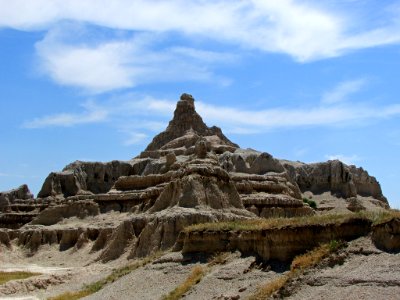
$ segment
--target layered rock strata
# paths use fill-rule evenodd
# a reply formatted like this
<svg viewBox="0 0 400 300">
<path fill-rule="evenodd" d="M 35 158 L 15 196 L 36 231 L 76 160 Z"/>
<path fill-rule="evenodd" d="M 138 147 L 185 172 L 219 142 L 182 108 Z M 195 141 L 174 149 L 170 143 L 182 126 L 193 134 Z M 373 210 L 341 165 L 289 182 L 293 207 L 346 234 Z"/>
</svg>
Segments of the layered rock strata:
<svg viewBox="0 0 400 300">
<path fill-rule="evenodd" d="M 24 184 L 17 188 L 12 190 L 0 193 L 0 228 L 12 228 L 14 229 L 19 228 L 25 224 L 31 222 L 38 214 L 41 211 L 48 207 L 49 203 L 48 201 L 34 199 L 32 194 L 29 189 L 27 185 Z"/>
<path fill-rule="evenodd" d="M 379 183 L 362 170 L 334 162 L 311 165 L 277 160 L 267 153 L 248 149 L 241 149 L 227 138 L 218 127 L 208 127 L 196 111 L 193 97 L 184 93 L 178 102 L 173 118 L 165 131 L 156 136 L 140 155 L 128 161 L 114 161 L 106 163 L 77 161 L 65 167 L 62 171 L 49 174 L 37 198 L 17 192 L 0 194 L 0 204 L 3 211 L 0 215 L 0 227 L 16 229 L 0 231 L 1 239 L 8 245 L 15 243 L 34 252 L 44 244 L 59 244 L 60 251 L 74 247 L 78 249 L 90 243 L 93 251 L 100 251 L 98 258 L 105 261 L 119 257 L 123 253 L 128 252 L 130 257 L 144 256 L 160 249 L 168 249 L 174 245 L 180 231 L 187 225 L 208 222 L 229 221 L 256 218 L 306 216 L 314 213 L 313 209 L 302 202 L 302 193 L 307 190 L 318 191 L 328 190 L 346 197 L 359 194 L 373 196 L 377 202 L 387 203 L 381 192 Z M 102 217 L 119 213 L 119 219 L 113 219 L 111 223 L 102 221 Z M 80 225 L 68 226 L 71 218 Z"/>
<path fill-rule="evenodd" d="M 387 199 L 383 196 L 381 188 L 379 183 L 375 177 L 371 176 L 362 168 L 358 168 L 353 165 L 349 166 L 338 160 L 331 160 L 326 162 L 307 164 L 299 162 L 294 162 L 283 160 L 281 161 L 287 172 L 292 183 L 297 185 L 302 193 L 309 191 L 315 194 L 320 194 L 324 192 L 329 192 L 338 197 L 349 198 L 360 196 L 365 197 L 370 197 L 377 200 L 379 205 L 389 208 Z"/>
<path fill-rule="evenodd" d="M 239 250 L 242 254 L 256 255 L 265 261 L 272 260 L 276 260 L 284 262 L 290 261 L 298 254 L 303 253 L 316 247 L 321 243 L 327 243 L 333 240 L 352 240 L 361 236 L 367 235 L 371 230 L 371 221 L 363 218 L 353 218 L 340 223 L 301 225 L 294 225 L 278 228 L 255 230 L 234 230 L 230 231 L 222 230 L 194 230 L 187 232 L 181 232 L 175 249 L 180 250 L 185 254 L 202 253 L 206 253 L 210 254 L 228 251 L 234 251 Z"/>
<path fill-rule="evenodd" d="M 13 210 L 17 209 L 18 204 L 22 204 L 17 200 L 32 200 L 33 196 L 30 192 L 28 186 L 24 184 L 17 188 L 9 191 L 4 192 L 0 192 L 0 212 L 7 212 Z M 14 209 L 10 206 L 14 205 Z"/>
</svg>

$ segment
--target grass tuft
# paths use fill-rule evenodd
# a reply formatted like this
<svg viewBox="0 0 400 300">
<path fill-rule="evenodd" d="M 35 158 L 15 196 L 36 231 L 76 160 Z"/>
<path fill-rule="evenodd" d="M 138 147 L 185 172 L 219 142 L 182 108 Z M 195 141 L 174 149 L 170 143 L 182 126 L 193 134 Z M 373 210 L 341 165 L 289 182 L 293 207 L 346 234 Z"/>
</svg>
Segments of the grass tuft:
<svg viewBox="0 0 400 300">
<path fill-rule="evenodd" d="M 283 275 L 274 279 L 259 287 L 255 294 L 249 296 L 248 300 L 263 300 L 270 296 L 277 291 L 283 287 L 291 277 L 289 276 L 291 275 Z"/>
<path fill-rule="evenodd" d="M 163 297 L 163 300 L 176 300 L 181 298 L 186 292 L 190 290 L 190 288 L 200 282 L 201 280 L 207 272 L 207 268 L 205 268 L 201 266 L 194 266 L 191 272 L 184 282 L 179 285 L 172 291 L 167 295 Z"/>
<path fill-rule="evenodd" d="M 37 273 L 21 271 L 15 271 L 13 272 L 0 272 L 0 284 L 3 284 L 9 281 L 15 280 L 19 280 L 28 278 L 34 276 L 41 275 L 41 273 Z"/>
<path fill-rule="evenodd" d="M 80 299 L 84 297 L 88 296 L 92 294 L 90 291 L 86 290 L 81 290 L 83 291 L 71 292 L 66 292 L 62 294 L 55 297 L 50 298 L 48 299 L 64 300 L 75 300 Z"/>
</svg>

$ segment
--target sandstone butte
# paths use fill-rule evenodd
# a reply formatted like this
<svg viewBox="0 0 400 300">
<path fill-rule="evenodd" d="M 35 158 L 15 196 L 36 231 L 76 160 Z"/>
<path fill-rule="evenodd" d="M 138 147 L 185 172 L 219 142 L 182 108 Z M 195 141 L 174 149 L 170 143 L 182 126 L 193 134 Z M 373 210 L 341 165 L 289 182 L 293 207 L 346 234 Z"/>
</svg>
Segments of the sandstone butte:
<svg viewBox="0 0 400 300">
<path fill-rule="evenodd" d="M 118 265 L 162 251 L 171 251 L 167 256 L 182 255 L 180 259 L 164 260 L 182 263 L 186 258 L 197 253 L 208 255 L 227 251 L 255 257 L 265 263 L 271 261 L 290 262 L 295 256 L 331 240 L 353 240 L 370 234 L 377 251 L 396 252 L 400 250 L 400 221 L 394 217 L 385 223 L 371 226 L 372 221 L 364 218 L 347 219 L 339 223 L 312 224 L 254 231 L 238 230 L 183 230 L 189 225 L 223 222 L 244 222 L 277 218 L 311 218 L 321 215 L 331 215 L 356 212 L 384 212 L 390 209 L 387 199 L 383 195 L 379 182 L 366 171 L 353 165 L 349 166 L 337 160 L 309 164 L 274 158 L 271 154 L 250 149 L 242 149 L 226 137 L 218 127 L 208 127 L 196 111 L 193 96 L 183 93 L 177 103 L 173 118 L 164 132 L 157 135 L 140 155 L 127 161 L 113 161 L 105 163 L 76 161 L 66 166 L 62 171 L 49 173 L 36 199 L 26 185 L 0 194 L 0 262 L 16 263 L 18 257 L 22 263 L 42 262 L 48 254 L 48 265 L 58 264 L 76 266 L 70 259 L 81 265 L 96 266 L 102 272 L 110 265 Z M 47 295 L 38 284 L 29 291 L 29 278 L 26 282 L 0 288 L 0 295 Z M 69 277 L 64 274 L 60 282 L 42 284 L 45 291 L 50 285 L 72 287 L 73 274 Z M 207 299 L 212 296 L 198 291 L 184 296 L 189 299 Z M 157 293 L 162 294 L 155 283 L 153 296 L 138 293 L 142 299 L 153 299 Z M 92 299 L 113 299 L 105 293 Z M 251 291 L 251 287 L 242 287 L 244 293 Z M 121 298 L 135 299 L 131 294 Z"/>
</svg>

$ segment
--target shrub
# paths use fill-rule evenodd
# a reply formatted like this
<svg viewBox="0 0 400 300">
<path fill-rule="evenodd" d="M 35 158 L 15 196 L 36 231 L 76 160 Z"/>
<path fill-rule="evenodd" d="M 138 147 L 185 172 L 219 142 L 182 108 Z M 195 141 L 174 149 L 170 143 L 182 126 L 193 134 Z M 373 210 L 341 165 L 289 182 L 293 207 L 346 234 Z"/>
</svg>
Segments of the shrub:
<svg viewBox="0 0 400 300">
<path fill-rule="evenodd" d="M 314 200 L 310 200 L 310 199 L 304 197 L 303 200 L 304 203 L 308 204 L 311 208 L 316 209 L 317 207 L 317 205 L 315 201 Z"/>
</svg>

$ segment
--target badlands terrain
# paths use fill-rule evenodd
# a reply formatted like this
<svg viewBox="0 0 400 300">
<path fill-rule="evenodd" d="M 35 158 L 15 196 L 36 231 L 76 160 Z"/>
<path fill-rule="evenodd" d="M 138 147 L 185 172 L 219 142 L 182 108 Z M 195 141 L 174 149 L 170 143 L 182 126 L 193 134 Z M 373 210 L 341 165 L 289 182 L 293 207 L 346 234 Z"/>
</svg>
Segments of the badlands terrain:
<svg viewBox="0 0 400 300">
<path fill-rule="evenodd" d="M 165 131 L 157 135 L 144 151 L 131 160 L 102 163 L 75 161 L 61 171 L 48 174 L 36 199 L 26 185 L 0 194 L 0 276 L 24 273 L 26 278 L 0 280 L 0 299 L 259 299 L 278 298 L 301 299 L 400 299 L 400 212 L 391 209 L 377 180 L 361 168 L 347 165 L 337 160 L 310 164 L 277 159 L 268 153 L 240 147 L 228 139 L 218 127 L 208 127 L 195 110 L 195 101 L 191 95 L 183 94 L 177 104 L 173 118 Z"/>
</svg>

